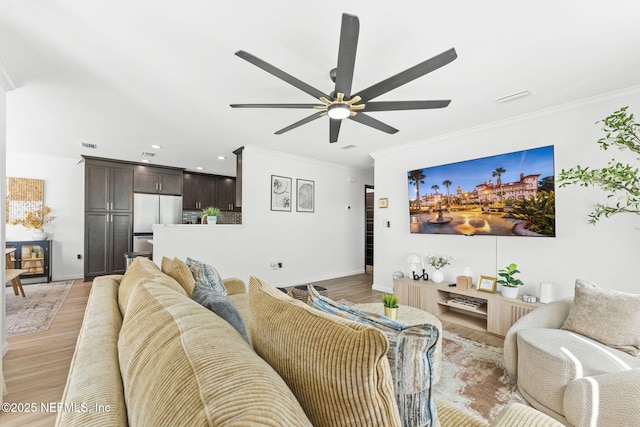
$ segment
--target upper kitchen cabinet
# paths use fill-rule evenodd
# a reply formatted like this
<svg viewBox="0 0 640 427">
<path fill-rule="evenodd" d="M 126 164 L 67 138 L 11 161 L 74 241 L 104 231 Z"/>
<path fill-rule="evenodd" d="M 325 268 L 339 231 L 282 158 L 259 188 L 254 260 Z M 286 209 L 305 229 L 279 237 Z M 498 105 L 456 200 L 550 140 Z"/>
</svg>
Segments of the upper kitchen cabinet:
<svg viewBox="0 0 640 427">
<path fill-rule="evenodd" d="M 183 196 L 183 209 L 188 210 L 194 210 L 203 209 L 209 206 L 213 206 L 214 200 L 214 196 L 216 189 L 216 183 L 215 176 L 211 175 L 195 173 L 184 173 L 183 178 L 184 189 Z"/>
<path fill-rule="evenodd" d="M 183 183 L 182 170 L 174 169 L 143 166 L 139 165 L 134 167 L 134 177 L 133 192 L 173 195 L 182 195 L 183 191 Z"/>
<path fill-rule="evenodd" d="M 236 181 L 234 177 L 221 176 L 196 173 L 184 173 L 183 209 L 188 210 L 196 210 L 203 209 L 209 206 L 214 206 L 223 211 L 233 211 L 235 207 L 235 203 Z"/>
<path fill-rule="evenodd" d="M 236 182 L 235 178 L 218 176 L 220 177 L 216 177 L 216 193 L 215 202 L 217 207 L 224 211 L 234 211 L 236 200 Z"/>
<path fill-rule="evenodd" d="M 86 159 L 85 178 L 85 210 L 102 210 L 126 212 L 131 212 L 133 207 L 132 193 L 133 183 L 133 170 L 125 165 L 121 167 L 103 162 Z"/>
</svg>

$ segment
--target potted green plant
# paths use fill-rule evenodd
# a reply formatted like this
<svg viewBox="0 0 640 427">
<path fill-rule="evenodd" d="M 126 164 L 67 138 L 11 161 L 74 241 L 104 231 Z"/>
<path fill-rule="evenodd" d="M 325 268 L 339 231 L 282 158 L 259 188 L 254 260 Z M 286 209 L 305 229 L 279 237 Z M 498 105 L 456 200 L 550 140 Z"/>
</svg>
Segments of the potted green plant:
<svg viewBox="0 0 640 427">
<path fill-rule="evenodd" d="M 513 277 L 520 272 L 515 263 L 512 263 L 503 269 L 498 270 L 498 275 L 502 278 L 496 281 L 503 286 L 501 293 L 504 297 L 511 298 L 517 298 L 518 294 L 518 287 L 524 284 L 520 279 Z"/>
<path fill-rule="evenodd" d="M 397 320 L 398 302 L 398 297 L 394 294 L 388 293 L 384 293 L 381 298 L 384 308 L 384 315 L 392 319 L 393 320 Z"/>
<path fill-rule="evenodd" d="M 203 220 L 205 216 L 206 218 L 206 223 L 209 224 L 216 224 L 217 222 L 217 217 L 220 216 L 220 208 L 210 206 L 204 209 L 203 210 Z"/>
</svg>

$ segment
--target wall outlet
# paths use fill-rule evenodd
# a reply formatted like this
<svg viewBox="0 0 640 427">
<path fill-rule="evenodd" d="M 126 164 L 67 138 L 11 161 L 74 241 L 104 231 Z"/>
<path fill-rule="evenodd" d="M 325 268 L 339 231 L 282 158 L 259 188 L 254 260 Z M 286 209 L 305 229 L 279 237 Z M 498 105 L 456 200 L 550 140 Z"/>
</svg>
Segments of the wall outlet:
<svg viewBox="0 0 640 427">
<path fill-rule="evenodd" d="M 80 260 L 82 259 L 82 255 L 81 254 L 77 254 L 77 259 Z"/>
<path fill-rule="evenodd" d="M 270 264 L 271 268 L 275 270 L 281 269 L 283 267 L 283 263 L 281 262 L 271 261 Z"/>
</svg>

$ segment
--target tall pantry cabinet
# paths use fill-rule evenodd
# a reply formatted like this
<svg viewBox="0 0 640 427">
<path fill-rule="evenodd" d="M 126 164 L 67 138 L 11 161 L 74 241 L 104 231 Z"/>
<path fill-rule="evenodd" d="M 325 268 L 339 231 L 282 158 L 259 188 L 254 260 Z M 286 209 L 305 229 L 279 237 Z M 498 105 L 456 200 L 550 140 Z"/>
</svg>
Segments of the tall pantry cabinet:
<svg viewBox="0 0 640 427">
<path fill-rule="evenodd" d="M 109 274 L 123 274 L 126 268 L 126 262 L 124 254 L 132 251 L 133 189 L 134 170 L 130 165 L 93 159 L 85 157 L 85 252 L 84 275 L 87 282 L 97 276 Z"/>
</svg>

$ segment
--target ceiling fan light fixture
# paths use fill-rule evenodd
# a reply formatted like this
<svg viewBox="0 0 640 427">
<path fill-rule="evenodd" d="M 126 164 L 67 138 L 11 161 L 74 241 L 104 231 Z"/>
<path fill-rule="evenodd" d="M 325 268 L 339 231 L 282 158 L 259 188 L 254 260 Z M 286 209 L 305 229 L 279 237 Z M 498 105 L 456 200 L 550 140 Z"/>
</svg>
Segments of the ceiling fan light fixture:
<svg viewBox="0 0 640 427">
<path fill-rule="evenodd" d="M 348 117 L 352 114 L 349 107 L 347 104 L 339 103 L 335 103 L 337 104 L 330 105 L 327 110 L 327 113 L 330 118 L 340 120 Z"/>
</svg>

